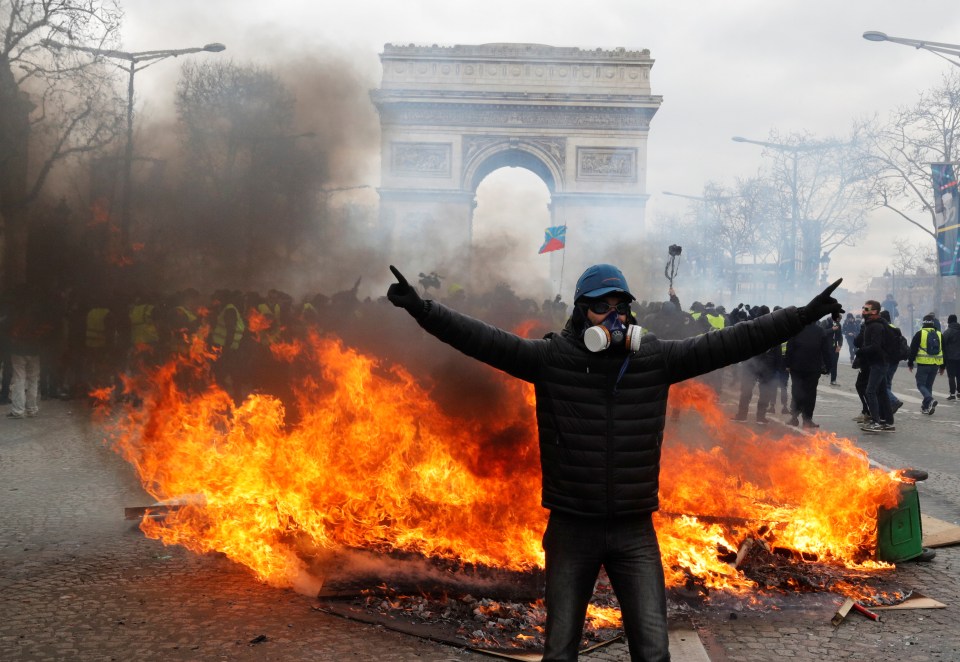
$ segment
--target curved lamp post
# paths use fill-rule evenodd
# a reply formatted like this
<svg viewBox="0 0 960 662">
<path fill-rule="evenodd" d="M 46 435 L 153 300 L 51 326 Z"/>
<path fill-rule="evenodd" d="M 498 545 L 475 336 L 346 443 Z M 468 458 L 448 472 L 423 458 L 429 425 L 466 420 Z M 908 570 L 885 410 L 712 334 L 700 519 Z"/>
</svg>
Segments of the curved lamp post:
<svg viewBox="0 0 960 662">
<path fill-rule="evenodd" d="M 203 52 L 218 53 L 226 49 L 225 44 L 213 42 L 200 47 L 176 49 L 129 52 L 111 49 L 102 49 L 62 43 L 51 39 L 44 39 L 43 45 L 57 49 L 64 48 L 89 53 L 96 56 L 123 61 L 127 64 L 116 64 L 128 72 L 127 118 L 125 150 L 124 154 L 120 228 L 121 249 L 125 252 L 128 247 L 131 216 L 131 184 L 133 153 L 133 131 L 134 79 L 136 73 L 162 60 L 172 57 Z"/>
<path fill-rule="evenodd" d="M 890 36 L 882 32 L 876 31 L 867 31 L 862 34 L 863 38 L 869 41 L 880 42 L 886 41 L 903 45 L 911 46 L 915 48 L 929 51 L 957 66 L 960 66 L 960 61 L 950 59 L 944 55 L 949 55 L 960 58 L 960 45 L 938 42 L 897 37 Z"/>
</svg>

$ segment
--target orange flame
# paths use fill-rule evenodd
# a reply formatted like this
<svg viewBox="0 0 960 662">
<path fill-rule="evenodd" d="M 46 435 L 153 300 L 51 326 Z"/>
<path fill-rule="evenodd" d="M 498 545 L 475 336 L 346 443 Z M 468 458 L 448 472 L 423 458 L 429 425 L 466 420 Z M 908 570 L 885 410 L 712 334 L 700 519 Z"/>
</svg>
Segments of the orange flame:
<svg viewBox="0 0 960 662">
<path fill-rule="evenodd" d="M 547 514 L 539 504 L 540 484 L 532 386 L 504 377 L 502 386 L 512 395 L 496 414 L 468 421 L 443 414 L 430 393 L 402 367 L 383 364 L 344 346 L 339 340 L 312 334 L 302 343 L 276 346 L 277 358 L 306 362 L 294 390 L 301 421 L 288 427 L 283 403 L 270 395 L 254 394 L 238 405 L 212 380 L 209 363 L 217 358 L 197 338 L 189 352 L 135 379 L 140 407 L 127 407 L 110 430 L 115 449 L 134 465 L 146 490 L 158 500 L 186 499 L 184 506 L 162 519 L 145 518 L 141 525 L 146 535 L 199 552 L 216 550 L 249 567 L 260 579 L 278 587 L 298 584 L 317 551 L 349 547 L 405 551 L 516 570 L 543 566 L 541 538 Z M 661 510 L 656 519 L 668 585 L 678 585 L 695 575 L 708 586 L 746 592 L 752 584 L 718 552 L 735 552 L 744 540 L 752 537 L 833 563 L 866 570 L 882 566 L 872 561 L 878 508 L 897 504 L 900 482 L 869 465 L 863 452 L 833 434 L 760 436 L 726 419 L 707 387 L 691 382 L 672 387 L 671 405 L 685 412 L 681 425 L 668 427 L 663 448 Z M 477 439 L 510 439 L 509 461 L 480 455 Z"/>
</svg>

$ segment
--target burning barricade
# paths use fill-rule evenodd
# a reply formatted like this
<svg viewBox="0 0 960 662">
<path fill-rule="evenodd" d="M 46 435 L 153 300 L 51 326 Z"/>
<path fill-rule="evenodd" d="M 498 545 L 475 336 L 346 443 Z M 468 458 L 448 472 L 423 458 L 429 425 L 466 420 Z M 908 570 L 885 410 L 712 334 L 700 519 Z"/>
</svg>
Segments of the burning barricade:
<svg viewBox="0 0 960 662">
<path fill-rule="evenodd" d="M 134 466 L 146 491 L 159 502 L 195 495 L 159 517 L 144 516 L 140 526 L 147 536 L 200 553 L 217 552 L 246 566 L 265 583 L 333 597 L 353 596 L 364 610 L 409 613 L 419 621 L 454 624 L 454 638 L 504 647 L 537 647 L 542 629 L 542 605 L 537 602 L 543 558 L 541 538 L 547 517 L 539 502 L 540 480 L 532 387 L 505 378 L 497 383 L 496 411 L 451 413 L 443 401 L 448 383 L 425 384 L 402 366 L 359 353 L 334 337 L 310 333 L 302 342 L 277 344 L 273 360 L 295 365 L 291 403 L 261 392 L 236 403 L 215 381 L 210 366 L 217 358 L 198 336 L 188 352 L 124 380 L 133 402 L 104 412 L 111 445 Z M 893 566 L 877 559 L 878 518 L 884 509 L 896 509 L 908 480 L 871 467 L 863 451 L 834 434 L 762 436 L 729 422 L 706 387 L 692 382 L 672 387 L 670 405 L 684 412 L 682 422 L 667 428 L 662 455 L 661 511 L 655 516 L 668 586 L 703 603 L 721 595 L 746 600 L 773 591 L 828 591 L 863 600 L 884 593 L 891 602 L 904 592 L 882 584 Z M 617 602 L 601 580 L 591 612 L 598 641 L 616 636 Z M 467 569 L 511 573 L 525 588 L 498 599 L 504 583 L 485 578 L 481 585 L 436 581 Z M 377 559 L 412 559 L 435 566 L 410 581 L 393 581 L 409 571 Z M 360 571 L 344 560 L 351 555 L 367 559 Z M 285 418 L 289 405 L 299 413 L 295 424 Z"/>
</svg>

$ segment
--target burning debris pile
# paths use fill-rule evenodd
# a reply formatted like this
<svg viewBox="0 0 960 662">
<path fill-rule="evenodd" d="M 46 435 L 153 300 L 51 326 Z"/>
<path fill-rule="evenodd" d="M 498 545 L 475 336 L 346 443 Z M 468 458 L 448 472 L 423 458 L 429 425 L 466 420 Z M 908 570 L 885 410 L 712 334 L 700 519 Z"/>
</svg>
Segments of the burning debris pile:
<svg viewBox="0 0 960 662">
<path fill-rule="evenodd" d="M 543 650 L 546 614 L 542 599 L 519 601 L 484 597 L 478 598 L 469 593 L 425 592 L 414 594 L 399 591 L 391 585 L 382 585 L 363 590 L 353 599 L 342 601 L 325 600 L 318 609 L 345 617 L 371 622 L 456 645 L 464 645 L 478 649 L 508 652 L 512 651 Z M 587 616 L 580 648 L 585 650 L 614 641 L 621 636 L 621 622 L 618 604 L 605 574 L 601 573 Z"/>
<path fill-rule="evenodd" d="M 439 402 L 450 399 L 449 378 L 417 379 L 404 367 L 348 348 L 339 338 L 311 333 L 305 341 L 276 346 L 273 359 L 291 367 L 290 402 L 256 392 L 237 404 L 216 382 L 211 366 L 217 359 L 200 337 L 174 360 L 125 379 L 126 403 L 106 412 L 112 446 L 135 466 L 145 489 L 159 501 L 201 494 L 163 518 L 144 517 L 141 526 L 145 535 L 201 553 L 218 551 L 249 569 L 270 585 L 316 591 L 336 578 L 313 568 L 315 558 L 347 548 L 416 556 L 532 574 L 544 566 L 541 538 L 547 515 L 539 503 L 539 472 L 532 386 L 493 375 L 495 411 L 454 411 Z M 741 596 L 761 590 L 847 590 L 852 576 L 873 577 L 892 566 L 875 561 L 878 510 L 897 505 L 901 480 L 870 467 L 863 452 L 834 434 L 762 436 L 728 421 L 708 388 L 691 381 L 672 388 L 670 405 L 681 413 L 681 423 L 668 426 L 663 445 L 660 513 L 655 516 L 668 586 L 692 588 L 706 600 L 718 591 Z M 472 609 L 489 607 L 525 637 L 533 620 L 478 602 Z M 443 614 L 447 610 L 428 602 L 411 607 L 420 613 Z M 737 552 L 748 539 L 757 542 L 738 565 Z M 285 418 L 288 408 L 299 412 L 295 424 Z M 445 365 L 444 375 L 457 373 Z"/>
</svg>

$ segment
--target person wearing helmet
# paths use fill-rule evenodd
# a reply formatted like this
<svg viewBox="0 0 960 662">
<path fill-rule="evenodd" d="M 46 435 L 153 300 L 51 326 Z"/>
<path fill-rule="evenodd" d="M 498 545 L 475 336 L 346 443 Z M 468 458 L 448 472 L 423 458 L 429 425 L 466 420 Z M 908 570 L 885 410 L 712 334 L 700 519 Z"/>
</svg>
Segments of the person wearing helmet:
<svg viewBox="0 0 960 662">
<path fill-rule="evenodd" d="M 621 270 L 610 264 L 596 264 L 585 270 L 576 283 L 573 309 L 563 329 L 539 339 L 525 339 L 421 297 L 394 266 L 389 267 L 398 281 L 389 286 L 387 299 L 413 316 L 424 330 L 463 353 L 534 385 L 542 480 L 542 505 L 550 511 L 544 539 L 547 614 L 544 662 L 577 659 L 586 612 L 601 567 L 605 568 L 621 606 L 624 629 L 632 660 L 660 661 L 669 659 L 664 573 L 651 514 L 657 510 L 661 447 L 669 386 L 758 354 L 787 340 L 809 323 L 841 308 L 831 295 L 839 280 L 801 308 L 789 307 L 737 325 L 682 340 L 662 340 L 640 330 L 630 312 L 635 299 Z"/>
</svg>

